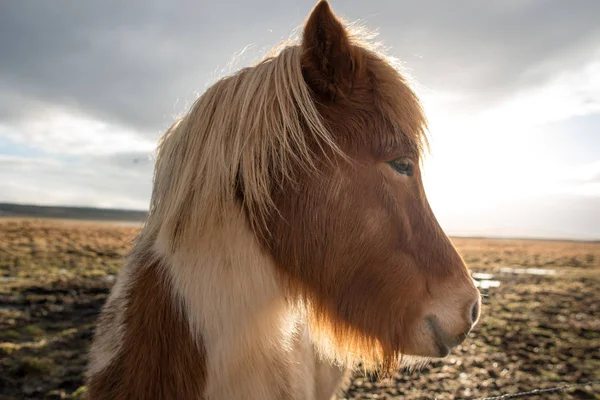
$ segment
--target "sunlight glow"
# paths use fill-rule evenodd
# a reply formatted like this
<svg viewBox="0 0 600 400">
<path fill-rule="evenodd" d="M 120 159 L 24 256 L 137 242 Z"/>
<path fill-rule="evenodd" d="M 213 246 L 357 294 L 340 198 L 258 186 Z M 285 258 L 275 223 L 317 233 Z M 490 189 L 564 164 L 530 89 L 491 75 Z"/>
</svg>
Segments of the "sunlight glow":
<svg viewBox="0 0 600 400">
<path fill-rule="evenodd" d="M 423 177 L 429 200 L 441 223 L 451 230 L 456 227 L 467 228 L 469 224 L 461 216 L 469 215 L 472 220 L 498 217 L 500 209 L 517 208 L 521 205 L 551 194 L 560 194 L 580 196 L 600 196 L 600 183 L 590 181 L 600 175 L 600 161 L 583 165 L 549 159 L 549 154 L 560 153 L 560 149 L 544 149 L 542 125 L 600 111 L 600 61 L 583 66 L 580 70 L 565 74 L 542 86 L 523 91 L 481 112 L 470 113 L 457 111 L 454 103 L 464 100 L 459 94 L 426 92 L 421 94 L 430 123 L 431 154 L 425 157 Z M 559 162 L 561 169 L 548 168 Z"/>
</svg>

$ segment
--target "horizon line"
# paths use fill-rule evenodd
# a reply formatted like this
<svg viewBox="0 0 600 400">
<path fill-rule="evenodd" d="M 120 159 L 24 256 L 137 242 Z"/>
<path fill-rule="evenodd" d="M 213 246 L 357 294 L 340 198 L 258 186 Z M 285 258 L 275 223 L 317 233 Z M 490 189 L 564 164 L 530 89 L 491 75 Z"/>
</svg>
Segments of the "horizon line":
<svg viewBox="0 0 600 400">
<path fill-rule="evenodd" d="M 91 211 L 103 212 L 109 214 L 120 213 L 124 213 L 148 214 L 149 209 L 119 208 L 73 205 L 56 205 L 8 202 L 0 202 L 0 219 L 14 218 L 29 219 L 59 219 L 76 221 L 101 222 L 143 222 L 145 218 L 143 220 L 130 218 L 128 219 L 92 218 L 84 218 L 75 216 L 63 215 L 37 215 L 27 212 L 22 208 L 53 209 Z M 557 234 L 539 235 L 526 234 L 524 235 L 517 235 L 464 230 L 454 230 L 448 229 L 444 231 L 451 238 L 485 239 L 492 240 L 519 240 L 542 241 L 571 242 L 581 242 L 596 243 L 600 242 L 600 237 L 594 238 L 561 236 Z M 3 210 L 3 208 L 12 208 L 14 207 L 21 208 L 21 210 L 14 210 L 12 215 L 9 210 Z"/>
</svg>

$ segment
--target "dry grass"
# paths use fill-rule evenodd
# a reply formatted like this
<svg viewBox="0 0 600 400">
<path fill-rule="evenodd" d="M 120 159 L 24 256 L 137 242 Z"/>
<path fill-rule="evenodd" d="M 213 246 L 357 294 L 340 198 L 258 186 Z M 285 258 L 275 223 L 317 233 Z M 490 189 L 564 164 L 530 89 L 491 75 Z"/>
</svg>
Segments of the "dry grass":
<svg viewBox="0 0 600 400">
<path fill-rule="evenodd" d="M 429 399 L 474 398 L 574 383 L 600 380 L 600 243 L 472 239 L 456 238 L 454 242 L 473 271 L 491 273 L 501 286 L 484 290 L 483 317 L 471 337 L 445 360 L 438 361 L 418 372 L 399 371 L 393 379 L 378 381 L 373 377 L 357 373 L 347 395 L 349 399 L 385 398 Z M 95 319 L 119 268 L 122 259 L 137 232 L 137 227 L 57 221 L 0 219 L 0 399 L 27 398 L 85 398 L 83 369 Z M 600 386 L 585 386 L 558 394 L 544 395 L 543 399 L 600 399 Z M 531 275 L 502 272 L 505 267 L 522 268 L 548 268 L 556 271 L 555 275 Z"/>
</svg>

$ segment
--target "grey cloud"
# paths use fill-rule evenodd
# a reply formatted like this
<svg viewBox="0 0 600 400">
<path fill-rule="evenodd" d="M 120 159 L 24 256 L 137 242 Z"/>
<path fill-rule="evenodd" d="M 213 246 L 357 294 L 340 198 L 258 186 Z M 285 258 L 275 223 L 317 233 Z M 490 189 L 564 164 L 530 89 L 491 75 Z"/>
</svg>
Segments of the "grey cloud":
<svg viewBox="0 0 600 400">
<path fill-rule="evenodd" d="M 401 53 L 413 52 L 423 57 L 411 61 L 419 77 L 437 87 L 447 87 L 452 90 L 460 89 L 490 96 L 503 94 L 516 88 L 542 82 L 557 72 L 578 65 L 590 58 L 590 52 L 599 50 L 600 27 L 596 17 L 600 11 L 600 3 L 587 0 L 575 3 L 567 3 L 563 1 L 513 1 L 482 2 L 474 1 L 444 2 L 429 1 L 419 2 L 419 8 L 410 11 L 408 24 L 399 24 L 386 29 L 387 35 L 397 42 L 396 49 Z"/>
<path fill-rule="evenodd" d="M 248 33 L 258 29 L 244 11 L 233 12 L 223 2 L 196 3 L 191 7 L 183 4 L 134 1 L 127 3 L 109 1 L 105 2 L 79 2 L 59 7 L 55 3 L 41 2 L 30 8 L 21 3 L 3 3 L 0 10 L 0 48 L 3 55 L 0 65 L 0 87 L 9 92 L 13 92 L 54 105 L 60 103 L 72 108 L 76 108 L 102 119 L 110 119 L 144 130 L 155 130 L 168 124 L 174 112 L 178 111 L 175 105 L 178 99 L 193 97 L 194 90 L 202 90 L 218 65 L 224 65 L 235 50 L 241 50 Z M 5 108 L 11 99 L 3 99 L 0 108 Z"/>
<path fill-rule="evenodd" d="M 315 2 L 306 0 L 290 2 L 260 0 L 249 2 L 150 2 L 138 0 L 119 2 L 114 0 L 101 2 L 3 2 L 0 7 L 0 119 L 5 120 L 26 118 L 38 109 L 51 105 L 72 108 L 95 117 L 131 127 L 153 137 L 170 123 L 174 114 L 183 110 L 186 103 L 225 67 L 235 52 L 253 43 L 259 48 L 273 45 L 301 23 Z M 600 29 L 596 16 L 600 14 L 600 1 L 582 0 L 576 2 L 531 0 L 483 2 L 470 0 L 406 2 L 387 0 L 375 2 L 332 1 L 333 8 L 350 20 L 361 19 L 381 32 L 381 38 L 426 87 L 466 93 L 472 104 L 495 101 L 519 88 L 545 81 L 557 72 L 584 63 L 598 44 Z"/>
<path fill-rule="evenodd" d="M 147 208 L 152 186 L 152 162 L 134 162 L 136 158 L 144 160 L 147 155 L 131 153 L 129 161 L 127 155 L 109 156 L 70 161 L 66 161 L 12 157 L 0 157 L 0 192 L 4 193 L 2 201 L 22 203 L 24 199 L 35 199 L 36 204 L 56 204 L 78 206 L 87 205 L 92 206 L 143 209 Z"/>
</svg>

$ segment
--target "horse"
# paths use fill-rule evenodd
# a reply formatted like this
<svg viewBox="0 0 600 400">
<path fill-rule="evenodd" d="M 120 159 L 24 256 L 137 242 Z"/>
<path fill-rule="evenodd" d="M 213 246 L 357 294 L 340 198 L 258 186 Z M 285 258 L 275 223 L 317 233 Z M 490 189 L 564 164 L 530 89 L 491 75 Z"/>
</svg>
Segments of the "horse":
<svg viewBox="0 0 600 400">
<path fill-rule="evenodd" d="M 258 63 L 217 81 L 167 130 L 158 143 L 149 214 L 129 252 L 99 316 L 90 352 L 87 384 L 89 399 L 329 399 L 338 395 L 350 373 L 358 367 L 384 372 L 446 356 L 452 348 L 463 342 L 480 316 L 480 297 L 466 265 L 438 223 L 426 197 L 421 176 L 423 155 L 427 148 L 428 125 L 419 98 L 393 60 L 335 14 L 327 0 L 317 2 L 302 27 L 301 38 L 285 43 Z"/>
</svg>

